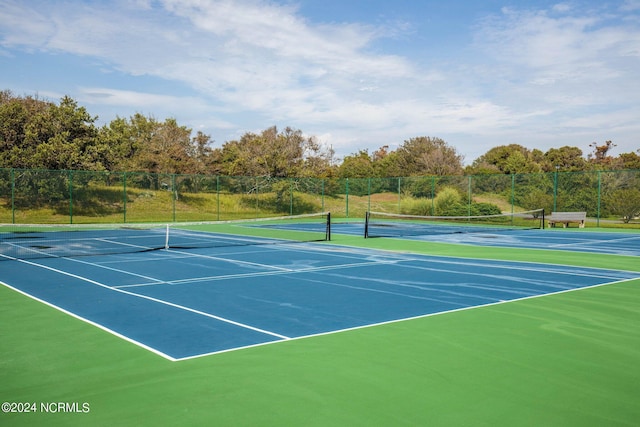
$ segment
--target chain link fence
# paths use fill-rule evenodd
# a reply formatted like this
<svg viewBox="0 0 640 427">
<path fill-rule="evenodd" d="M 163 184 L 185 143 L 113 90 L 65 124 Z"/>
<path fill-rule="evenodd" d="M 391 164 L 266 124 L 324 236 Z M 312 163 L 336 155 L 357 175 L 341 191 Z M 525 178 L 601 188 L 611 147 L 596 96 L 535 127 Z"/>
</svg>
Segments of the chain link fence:
<svg viewBox="0 0 640 427">
<path fill-rule="evenodd" d="M 428 215 L 473 215 L 499 212 L 508 213 L 543 208 L 548 213 L 555 211 L 586 211 L 591 226 L 610 226 L 616 224 L 640 227 L 640 170 L 562 172 L 504 175 L 438 176 L 388 178 L 331 178 L 327 179 L 211 176 L 207 175 L 158 174 L 135 172 L 106 172 L 46 170 L 0 169 L 0 223 L 125 223 L 150 222 L 216 221 L 331 211 L 334 218 L 363 218 L 366 211 Z"/>
</svg>

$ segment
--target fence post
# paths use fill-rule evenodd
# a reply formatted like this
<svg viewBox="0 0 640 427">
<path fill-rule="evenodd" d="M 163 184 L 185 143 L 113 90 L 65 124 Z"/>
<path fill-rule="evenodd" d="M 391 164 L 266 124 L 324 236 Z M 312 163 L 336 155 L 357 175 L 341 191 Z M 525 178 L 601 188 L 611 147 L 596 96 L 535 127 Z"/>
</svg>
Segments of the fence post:
<svg viewBox="0 0 640 427">
<path fill-rule="evenodd" d="M 322 210 L 320 211 L 324 212 L 325 210 L 325 199 L 324 195 L 325 191 L 325 179 L 323 178 L 321 182 L 322 182 L 321 189 L 322 187 L 321 194 L 321 200 Z"/>
<path fill-rule="evenodd" d="M 127 223 L 127 172 L 123 172 L 123 219 L 123 223 Z"/>
<path fill-rule="evenodd" d="M 173 222 L 176 222 L 176 207 L 177 199 L 176 178 L 176 174 L 174 173 L 172 174 L 171 175 L 171 186 L 172 204 L 173 218 Z"/>
<path fill-rule="evenodd" d="M 511 214 L 515 213 L 514 212 L 515 196 L 515 180 L 516 174 L 512 174 L 511 177 Z"/>
<path fill-rule="evenodd" d="M 557 210 L 557 200 L 558 180 L 558 174 L 559 166 L 557 165 L 555 166 L 554 179 L 554 187 L 553 206 L 553 211 L 556 212 Z"/>
<path fill-rule="evenodd" d="M 598 227 L 600 226 L 601 206 L 601 171 L 598 171 L 598 184 L 597 205 L 597 222 L 596 226 Z"/>
<path fill-rule="evenodd" d="M 368 178 L 368 204 L 367 211 L 370 211 L 371 209 L 371 178 Z"/>
<path fill-rule="evenodd" d="M 216 185 L 217 205 L 217 219 L 219 222 L 220 218 L 220 176 L 218 175 L 216 175 Z"/>
<path fill-rule="evenodd" d="M 470 174 L 468 177 L 468 216 L 471 216 L 472 195 L 472 177 Z"/>
<path fill-rule="evenodd" d="M 68 182 L 69 202 L 69 223 L 73 225 L 73 174 L 73 170 L 69 170 L 68 172 L 67 170 L 68 176 Z"/>
<path fill-rule="evenodd" d="M 433 175 L 431 181 L 431 205 L 432 203 L 431 210 L 431 215 L 435 215 L 435 175 Z"/>
<path fill-rule="evenodd" d="M 397 213 L 400 214 L 401 212 L 401 182 L 402 178 L 400 177 L 398 177 L 398 204 Z"/>
<path fill-rule="evenodd" d="M 12 219 L 12 223 L 15 224 L 15 171 L 12 167 L 10 171 L 11 187 L 11 203 Z"/>
<path fill-rule="evenodd" d="M 345 208 L 345 212 L 346 218 L 349 218 L 349 178 L 346 178 L 345 187 L 346 204 Z"/>
<path fill-rule="evenodd" d="M 294 215 L 293 214 L 293 209 L 294 197 L 293 193 L 294 187 L 293 182 L 293 178 L 291 178 L 289 179 L 290 195 L 290 216 Z"/>
</svg>

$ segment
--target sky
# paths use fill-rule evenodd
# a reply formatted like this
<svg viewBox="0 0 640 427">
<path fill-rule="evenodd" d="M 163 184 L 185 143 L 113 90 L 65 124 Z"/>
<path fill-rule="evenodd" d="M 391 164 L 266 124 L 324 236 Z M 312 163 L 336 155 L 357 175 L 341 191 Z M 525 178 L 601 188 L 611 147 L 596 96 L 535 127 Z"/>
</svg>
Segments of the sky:
<svg viewBox="0 0 640 427">
<path fill-rule="evenodd" d="M 137 113 L 158 119 L 175 118 L 179 124 L 211 136 L 214 149 L 249 132 L 258 133 L 272 126 L 297 128 L 335 151 L 337 159 L 366 149 L 371 154 L 383 145 L 394 151 L 408 139 L 423 136 L 441 138 L 463 156 L 466 165 L 497 145 L 517 144 L 544 151 L 569 145 L 581 148 L 585 156 L 593 151 L 589 144 L 614 142 L 613 155 L 640 150 L 640 0 L 556 1 L 532 0 L 139 0 L 0 0 L 0 90 L 10 90 L 17 96 L 32 95 L 57 103 L 66 94 L 97 117 L 100 127 L 118 117 L 128 118 Z"/>
</svg>

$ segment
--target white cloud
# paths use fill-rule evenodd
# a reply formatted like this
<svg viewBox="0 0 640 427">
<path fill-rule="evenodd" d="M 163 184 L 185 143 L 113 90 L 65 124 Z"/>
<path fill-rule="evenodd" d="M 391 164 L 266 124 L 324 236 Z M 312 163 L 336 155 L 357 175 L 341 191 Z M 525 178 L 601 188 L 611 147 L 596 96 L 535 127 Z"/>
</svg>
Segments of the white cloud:
<svg viewBox="0 0 640 427">
<path fill-rule="evenodd" d="M 186 123 L 180 120 L 180 124 L 187 125 L 196 131 L 206 128 L 233 129 L 233 124 L 208 113 L 216 110 L 199 97 L 162 95 L 136 91 L 118 90 L 110 88 L 92 87 L 81 87 L 77 98 L 83 105 L 98 105 L 110 107 L 119 117 L 124 115 L 116 113 L 123 108 L 154 117 L 159 120 L 171 117 L 175 118 L 181 114 L 190 118 Z M 61 98 L 57 94 L 56 98 Z"/>
<path fill-rule="evenodd" d="M 602 5 L 600 10 L 575 7 L 573 2 L 558 3 L 547 10 L 507 9 L 478 23 L 474 45 L 461 47 L 446 60 L 434 56 L 425 67 L 420 59 L 395 55 L 378 47 L 380 37 L 420 32 L 417 21 L 411 25 L 404 22 L 384 23 L 378 26 L 357 23 L 319 24 L 304 18 L 294 5 L 257 0 L 139 0 L 135 1 L 78 3 L 5 1 L 0 7 L 0 46 L 8 55 L 15 50 L 73 54 L 97 60 L 109 73 L 115 70 L 130 76 L 153 76 L 167 82 L 167 91 L 113 87 L 99 84 L 75 88 L 81 101 L 110 108 L 124 107 L 154 114 L 175 116 L 195 129 L 209 126 L 213 138 L 259 130 L 261 126 L 290 125 L 321 136 L 345 154 L 362 149 L 373 149 L 421 135 L 452 137 L 448 142 L 464 153 L 511 142 L 556 145 L 577 141 L 598 125 L 611 131 L 611 138 L 628 138 L 629 117 L 639 116 L 640 82 L 635 75 L 640 67 L 640 28 L 632 12 L 640 9 L 638 0 L 628 0 L 619 5 L 624 13 Z M 477 148 L 485 138 L 490 146 Z M 573 129 L 573 134 L 562 133 L 563 129 Z M 178 94 L 179 86 L 187 93 Z"/>
<path fill-rule="evenodd" d="M 181 106 L 192 104 L 194 109 L 203 106 L 199 99 L 186 97 L 182 98 L 173 96 L 121 90 L 117 90 L 108 88 L 95 88 L 87 87 L 81 88 L 82 100 L 86 102 L 118 106 L 126 105 L 135 107 L 146 110 L 161 105 L 182 105 Z"/>
<path fill-rule="evenodd" d="M 572 8 L 572 6 L 570 4 L 566 3 L 559 3 L 552 6 L 552 10 L 555 12 L 564 13 L 569 12 Z"/>
<path fill-rule="evenodd" d="M 541 11 L 504 10 L 503 14 L 484 21 L 477 38 L 477 46 L 490 57 L 503 81 L 494 81 L 494 94 L 505 93 L 502 102 L 511 105 L 515 111 L 542 109 L 551 111 L 545 118 L 554 128 L 573 128 L 576 122 L 588 123 L 580 117 L 590 117 L 589 123 L 597 123 L 616 134 L 614 122 L 607 121 L 621 111 L 629 111 L 632 115 L 640 113 L 637 101 L 640 96 L 640 84 L 635 76 L 640 68 L 640 28 L 612 18 L 611 14 L 603 11 L 589 11 L 582 13 L 562 8 L 553 12 L 571 12 L 571 14 L 553 14 Z M 609 117 L 598 121 L 599 117 Z"/>
</svg>

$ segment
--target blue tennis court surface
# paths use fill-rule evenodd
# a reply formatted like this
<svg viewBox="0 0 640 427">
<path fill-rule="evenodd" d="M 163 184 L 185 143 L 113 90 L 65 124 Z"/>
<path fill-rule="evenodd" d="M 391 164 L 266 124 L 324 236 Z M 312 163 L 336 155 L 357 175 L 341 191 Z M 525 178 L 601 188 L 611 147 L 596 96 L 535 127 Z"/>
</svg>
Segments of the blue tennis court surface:
<svg viewBox="0 0 640 427">
<path fill-rule="evenodd" d="M 604 232 L 577 230 L 553 230 L 549 229 L 515 230 L 498 230 L 440 234 L 436 233 L 412 236 L 402 236 L 401 239 L 484 246 L 524 248 L 583 252 L 635 256 L 640 256 L 640 233 Z M 363 235 L 363 224 L 354 223 L 339 223 L 333 225 L 334 233 L 354 235 Z"/>
<path fill-rule="evenodd" d="M 638 273 L 526 263 L 410 255 L 313 243 L 299 243 L 185 250 L 166 250 L 118 255 L 0 261 L 0 279 L 8 286 L 106 330 L 171 360 L 177 360 L 372 325 L 638 278 Z"/>
</svg>

